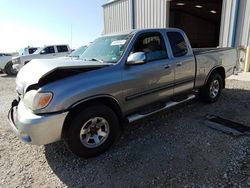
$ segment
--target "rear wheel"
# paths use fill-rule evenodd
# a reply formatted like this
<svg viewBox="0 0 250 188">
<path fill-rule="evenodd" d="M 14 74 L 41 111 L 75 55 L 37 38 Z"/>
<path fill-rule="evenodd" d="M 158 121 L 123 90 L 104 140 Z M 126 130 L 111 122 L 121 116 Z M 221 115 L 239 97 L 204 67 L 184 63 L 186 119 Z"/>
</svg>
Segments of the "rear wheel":
<svg viewBox="0 0 250 188">
<path fill-rule="evenodd" d="M 213 73 L 209 78 L 205 86 L 202 87 L 199 92 L 200 98 L 205 102 L 209 103 L 213 103 L 217 101 L 221 93 L 221 91 L 223 87 L 223 80 L 220 74 L 216 73 Z"/>
<path fill-rule="evenodd" d="M 85 109 L 80 111 L 76 114 L 71 117 L 69 121 L 70 125 L 65 138 L 66 143 L 71 151 L 78 156 L 81 157 L 87 158 L 96 156 L 104 152 L 114 143 L 120 132 L 118 119 L 116 115 L 113 110 L 108 107 L 104 105 L 100 104 L 101 105 L 90 106 Z"/>
<path fill-rule="evenodd" d="M 9 62 L 5 65 L 4 72 L 9 75 L 16 75 L 17 74 L 17 70 L 13 68 L 13 64 L 11 61 Z"/>
</svg>

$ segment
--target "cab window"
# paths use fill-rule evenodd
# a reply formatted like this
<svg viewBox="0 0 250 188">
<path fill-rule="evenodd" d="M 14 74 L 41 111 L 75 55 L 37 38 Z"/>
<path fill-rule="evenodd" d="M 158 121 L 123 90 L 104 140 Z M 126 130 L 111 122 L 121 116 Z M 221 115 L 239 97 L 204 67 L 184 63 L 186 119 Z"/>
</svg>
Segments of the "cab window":
<svg viewBox="0 0 250 188">
<path fill-rule="evenodd" d="M 46 54 L 55 53 L 54 46 L 49 46 L 45 48 L 43 48 L 45 49 L 41 51 L 41 54 Z"/>
<path fill-rule="evenodd" d="M 57 50 L 59 53 L 62 52 L 68 52 L 68 47 L 65 45 L 59 45 L 58 47 L 57 45 Z"/>
<path fill-rule="evenodd" d="M 188 50 L 187 45 L 183 36 L 178 32 L 168 32 L 167 35 L 168 36 L 171 47 L 173 54 L 174 57 L 180 57 L 185 56 L 188 52 Z"/>
<path fill-rule="evenodd" d="M 147 62 L 165 59 L 169 58 L 168 57 L 166 49 L 163 38 L 160 33 L 147 33 L 149 34 L 144 34 L 141 36 L 139 36 L 139 37 L 134 45 L 133 49 L 133 53 L 138 52 L 144 52 L 146 56 L 147 60 Z"/>
</svg>

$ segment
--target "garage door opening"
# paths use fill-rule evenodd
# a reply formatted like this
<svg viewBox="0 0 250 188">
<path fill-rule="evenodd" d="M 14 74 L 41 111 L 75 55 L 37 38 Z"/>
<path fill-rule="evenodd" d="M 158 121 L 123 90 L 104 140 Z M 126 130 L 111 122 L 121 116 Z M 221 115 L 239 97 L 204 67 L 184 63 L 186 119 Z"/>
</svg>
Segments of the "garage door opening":
<svg viewBox="0 0 250 188">
<path fill-rule="evenodd" d="M 193 48 L 198 48 L 217 47 L 219 44 L 220 30 L 222 3 L 223 0 L 187 0 L 183 1 L 177 0 L 172 0 L 170 3 L 170 13 L 169 26 L 172 27 L 179 28 L 185 31 L 191 43 Z"/>
</svg>

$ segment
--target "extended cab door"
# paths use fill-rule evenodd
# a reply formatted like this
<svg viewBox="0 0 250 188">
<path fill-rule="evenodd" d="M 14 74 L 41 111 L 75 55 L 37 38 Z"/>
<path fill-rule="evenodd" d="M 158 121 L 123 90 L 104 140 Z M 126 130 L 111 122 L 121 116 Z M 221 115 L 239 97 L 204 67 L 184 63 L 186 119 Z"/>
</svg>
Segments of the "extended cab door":
<svg viewBox="0 0 250 188">
<path fill-rule="evenodd" d="M 194 56 L 189 42 L 185 34 L 181 32 L 177 31 L 171 31 L 167 32 L 167 34 L 172 51 L 172 58 L 174 63 L 175 71 L 175 78 L 174 95 L 179 94 L 183 92 L 191 91 L 194 87 L 195 74 L 196 68 Z"/>
<path fill-rule="evenodd" d="M 164 38 L 165 33 L 157 32 L 149 32 L 145 33 L 139 34 L 130 50 L 130 54 L 138 52 L 144 52 L 146 56 L 146 61 L 144 64 L 132 65 L 127 65 L 125 62 L 123 75 L 124 89 L 123 87 L 124 95 L 124 107 L 126 112 L 131 112 L 143 106 L 159 101 L 164 100 L 169 97 L 173 95 L 174 69 L 170 60 L 168 54 Z"/>
</svg>

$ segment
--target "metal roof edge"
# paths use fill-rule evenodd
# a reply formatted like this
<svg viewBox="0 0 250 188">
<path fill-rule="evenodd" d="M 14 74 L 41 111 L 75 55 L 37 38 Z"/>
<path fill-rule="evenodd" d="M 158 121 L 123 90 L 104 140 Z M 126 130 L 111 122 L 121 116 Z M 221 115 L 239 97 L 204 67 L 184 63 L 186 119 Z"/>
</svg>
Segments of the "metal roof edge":
<svg viewBox="0 0 250 188">
<path fill-rule="evenodd" d="M 119 0 L 114 0 L 109 2 L 108 2 L 102 5 L 102 7 L 104 7 L 114 3 L 118 1 L 121 1 Z"/>
</svg>

